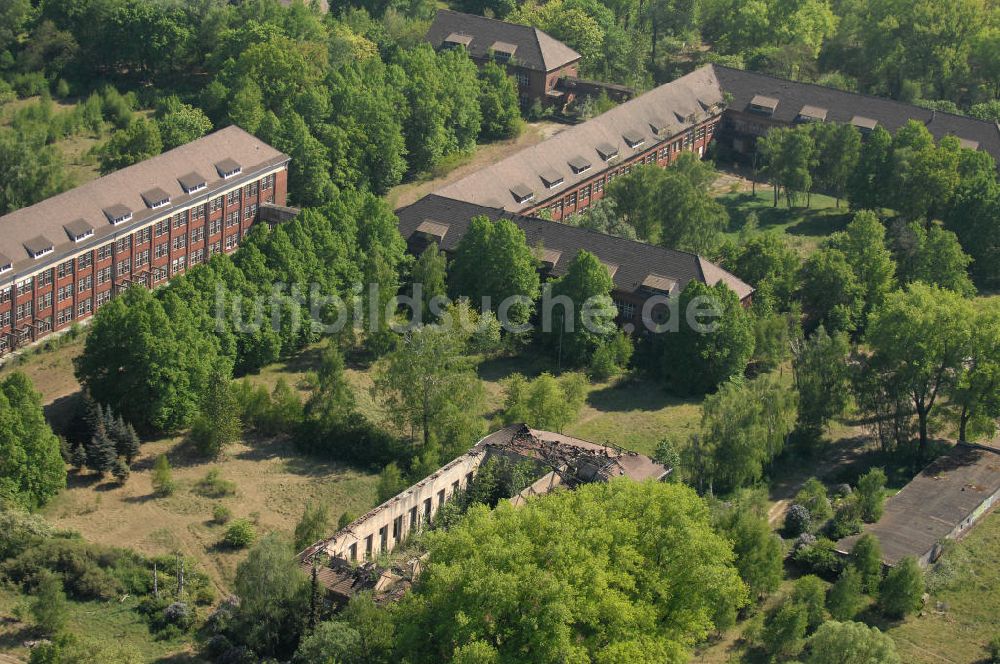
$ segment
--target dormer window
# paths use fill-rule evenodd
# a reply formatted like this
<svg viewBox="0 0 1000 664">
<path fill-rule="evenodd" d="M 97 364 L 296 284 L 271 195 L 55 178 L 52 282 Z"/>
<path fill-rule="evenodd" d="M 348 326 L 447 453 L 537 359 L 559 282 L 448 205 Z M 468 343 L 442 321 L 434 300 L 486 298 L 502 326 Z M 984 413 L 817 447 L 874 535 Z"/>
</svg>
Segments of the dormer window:
<svg viewBox="0 0 1000 664">
<path fill-rule="evenodd" d="M 581 156 L 575 156 L 567 162 L 574 174 L 579 174 L 591 169 L 591 163 L 586 159 Z"/>
<path fill-rule="evenodd" d="M 545 268 L 551 271 L 557 264 L 561 257 L 562 252 L 560 250 L 550 249 L 544 249 L 543 247 L 540 257 L 540 261 Z"/>
<path fill-rule="evenodd" d="M 71 240 L 75 242 L 79 242 L 93 235 L 93 227 L 83 219 L 81 218 L 64 225 L 64 229 Z"/>
<path fill-rule="evenodd" d="M 623 138 L 630 148 L 636 148 L 642 146 L 645 142 L 645 138 L 639 131 L 628 131 L 623 134 Z"/>
<path fill-rule="evenodd" d="M 644 290 L 659 292 L 666 294 L 670 294 L 674 292 L 678 285 L 677 281 L 668 277 L 651 273 L 646 276 L 641 285 Z"/>
<path fill-rule="evenodd" d="M 225 180 L 241 173 L 242 169 L 241 165 L 231 158 L 227 158 L 215 164 L 215 166 L 220 176 Z"/>
<path fill-rule="evenodd" d="M 170 202 L 170 195 L 164 190 L 160 188 L 155 188 L 141 193 L 141 196 L 151 210 L 168 205 Z"/>
<path fill-rule="evenodd" d="M 828 111 L 824 108 L 808 105 L 804 105 L 800 111 L 797 118 L 797 122 L 822 122 L 826 119 Z"/>
<path fill-rule="evenodd" d="M 43 236 L 37 236 L 24 243 L 24 247 L 31 258 L 37 259 L 53 251 L 53 243 Z"/>
<path fill-rule="evenodd" d="M 978 150 L 979 144 L 977 141 L 972 140 L 958 137 L 959 144 L 961 148 L 973 150 Z"/>
<path fill-rule="evenodd" d="M 0 254 L 0 273 L 6 272 L 12 269 L 12 260 L 8 257 L 6 255 Z"/>
<path fill-rule="evenodd" d="M 517 45 L 499 41 L 495 41 L 490 48 L 493 55 L 494 60 L 501 64 L 505 64 L 509 62 L 513 56 L 517 48 Z"/>
<path fill-rule="evenodd" d="M 608 143 L 601 143 L 596 146 L 596 150 L 602 159 L 606 162 L 608 162 L 617 157 L 619 153 L 618 148 Z"/>
<path fill-rule="evenodd" d="M 416 233 L 421 235 L 428 239 L 434 240 L 438 242 L 442 241 L 449 229 L 449 225 L 433 221 L 429 219 L 425 219 L 416 229 Z"/>
<path fill-rule="evenodd" d="M 749 104 L 749 111 L 763 115 L 771 116 L 775 111 L 779 102 L 777 99 L 760 95 L 755 95 L 751 100 Z"/>
<path fill-rule="evenodd" d="M 552 169 L 546 169 L 539 175 L 546 188 L 551 189 L 563 183 L 564 179 L 560 173 Z"/>
<path fill-rule="evenodd" d="M 669 123 L 665 120 L 661 118 L 657 118 L 650 121 L 649 124 L 651 131 L 658 137 L 662 137 L 668 133 L 669 133 Z"/>
<path fill-rule="evenodd" d="M 132 220 L 132 212 L 130 208 L 121 204 L 117 204 L 104 209 L 103 211 L 113 226 L 115 225 Z"/>
<path fill-rule="evenodd" d="M 516 202 L 520 204 L 531 201 L 534 197 L 534 193 L 532 189 L 522 184 L 518 184 L 511 188 L 510 191 Z"/>
<path fill-rule="evenodd" d="M 862 116 L 856 115 L 851 118 L 850 123 L 860 131 L 865 136 L 875 129 L 878 123 L 876 120 Z"/>
<path fill-rule="evenodd" d="M 207 186 L 206 179 L 195 172 L 191 172 L 180 177 L 178 181 L 185 193 L 190 194 L 205 188 Z"/>
<path fill-rule="evenodd" d="M 458 33 L 451 33 L 442 41 L 442 48 L 449 49 L 455 48 L 461 46 L 468 49 L 472 40 L 472 36 Z"/>
</svg>

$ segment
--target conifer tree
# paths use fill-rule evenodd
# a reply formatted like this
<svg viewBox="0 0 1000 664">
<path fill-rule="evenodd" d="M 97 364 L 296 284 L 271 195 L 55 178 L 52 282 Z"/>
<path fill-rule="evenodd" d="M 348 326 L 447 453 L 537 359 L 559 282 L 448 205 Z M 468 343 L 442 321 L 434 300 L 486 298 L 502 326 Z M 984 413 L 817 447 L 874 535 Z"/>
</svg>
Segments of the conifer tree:
<svg viewBox="0 0 1000 664">
<path fill-rule="evenodd" d="M 87 466 L 87 452 L 83 444 L 78 444 L 73 448 L 72 455 L 72 463 L 75 468 L 80 471 Z"/>
<path fill-rule="evenodd" d="M 114 442 L 110 437 L 102 424 L 91 440 L 91 444 L 87 454 L 87 465 L 93 470 L 103 475 L 113 469 L 117 460 L 117 453 Z"/>
</svg>

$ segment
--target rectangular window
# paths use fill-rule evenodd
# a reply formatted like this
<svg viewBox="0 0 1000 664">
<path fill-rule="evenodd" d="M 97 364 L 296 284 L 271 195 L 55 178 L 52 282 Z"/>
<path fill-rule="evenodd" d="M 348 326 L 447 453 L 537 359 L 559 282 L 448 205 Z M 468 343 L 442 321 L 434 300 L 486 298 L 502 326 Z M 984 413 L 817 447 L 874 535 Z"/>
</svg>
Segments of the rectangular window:
<svg viewBox="0 0 1000 664">
<path fill-rule="evenodd" d="M 58 265 L 57 270 L 57 277 L 61 279 L 73 274 L 73 260 L 68 260 Z"/>
<path fill-rule="evenodd" d="M 575 206 L 577 198 L 577 196 L 576 192 L 572 192 L 574 193 L 569 194 L 567 202 L 568 207 L 569 206 Z"/>
<path fill-rule="evenodd" d="M 78 303 L 77 308 L 77 318 L 86 317 L 92 310 L 92 301 L 88 298 Z"/>
<path fill-rule="evenodd" d="M 581 189 L 580 193 L 580 197 L 581 201 L 589 198 L 591 193 L 591 185 L 586 185 Z"/>
<path fill-rule="evenodd" d="M 33 307 L 33 303 L 30 301 L 17 305 L 16 316 L 16 320 L 20 321 L 26 318 L 30 318 L 32 315 Z"/>
<path fill-rule="evenodd" d="M 50 308 L 52 304 L 52 295 L 51 291 L 37 297 L 36 310 L 41 311 Z"/>
<path fill-rule="evenodd" d="M 173 238 L 172 243 L 172 250 L 178 250 L 184 248 L 186 245 L 186 236 L 182 235 Z"/>
<path fill-rule="evenodd" d="M 137 246 L 148 243 L 150 239 L 151 235 L 151 230 L 150 226 L 145 228 L 141 229 L 134 234 L 136 247 Z"/>
<path fill-rule="evenodd" d="M 222 209 L 223 205 L 223 198 L 224 197 L 220 196 L 210 201 L 209 206 L 209 212 L 210 214 Z"/>
<path fill-rule="evenodd" d="M 181 256 L 171 261 L 171 274 L 176 274 L 186 269 L 186 256 Z"/>
<path fill-rule="evenodd" d="M 210 256 L 221 252 L 221 241 L 217 241 L 208 246 L 208 255 Z"/>
<path fill-rule="evenodd" d="M 258 192 L 258 183 L 254 182 L 247 185 L 244 190 L 246 197 L 252 196 L 256 196 Z"/>
<path fill-rule="evenodd" d="M 11 312 L 12 311 L 8 310 L 0 313 L 0 328 L 8 327 L 11 323 Z"/>
<path fill-rule="evenodd" d="M 131 270 L 131 259 L 125 259 L 120 261 L 119 261 L 116 267 L 116 273 L 118 277 L 128 274 Z"/>
<path fill-rule="evenodd" d="M 192 220 L 196 220 L 204 218 L 205 214 L 204 206 L 198 206 L 191 209 L 191 216 Z"/>
<path fill-rule="evenodd" d="M 99 247 L 97 253 L 98 257 L 98 261 L 110 259 L 112 255 L 113 245 L 110 243 L 103 246 Z"/>
<path fill-rule="evenodd" d="M 186 212 L 181 212 L 174 215 L 173 220 L 173 228 L 178 228 L 184 226 L 187 222 L 187 216 Z"/>
<path fill-rule="evenodd" d="M 97 276 L 97 284 L 100 285 L 105 283 L 111 280 L 111 266 L 102 269 L 98 271 Z"/>
<path fill-rule="evenodd" d="M 107 303 L 111 299 L 112 295 L 112 291 L 110 289 L 97 294 L 96 299 L 96 307 L 100 308 L 99 307 Z"/>
<path fill-rule="evenodd" d="M 0 290 L 0 303 L 5 303 L 11 301 L 12 287 L 7 287 Z"/>
<path fill-rule="evenodd" d="M 57 326 L 61 326 L 73 320 L 73 310 L 72 306 L 63 309 L 57 312 L 56 321 Z"/>
<path fill-rule="evenodd" d="M 222 225 L 221 220 L 217 219 L 209 222 L 208 228 L 209 228 L 208 232 L 210 236 L 218 234 L 221 230 Z"/>
<path fill-rule="evenodd" d="M 231 235 L 225 238 L 225 247 L 226 251 L 232 250 L 237 244 L 237 235 Z"/>
<path fill-rule="evenodd" d="M 244 218 L 248 220 L 252 219 L 255 215 L 257 210 L 257 204 L 253 204 L 246 207 L 245 210 Z"/>
<path fill-rule="evenodd" d="M 262 190 L 266 190 L 271 188 L 274 183 L 274 176 L 272 173 L 271 175 L 267 175 L 262 178 L 260 186 Z"/>
<path fill-rule="evenodd" d="M 115 253 L 119 254 L 127 252 L 131 246 L 131 236 L 129 236 L 118 239 L 115 244 Z"/>
<path fill-rule="evenodd" d="M 37 288 L 41 288 L 51 284 L 53 277 L 53 271 L 50 269 L 42 272 L 37 275 Z"/>
<path fill-rule="evenodd" d="M 594 191 L 595 195 L 603 191 L 604 182 L 602 178 L 594 183 Z"/>
<path fill-rule="evenodd" d="M 157 258 L 161 258 L 167 255 L 168 251 L 168 243 L 164 242 L 159 244 L 155 246 L 154 255 Z"/>
<path fill-rule="evenodd" d="M 156 237 L 160 237 L 163 235 L 168 233 L 169 229 L 169 221 L 167 218 L 156 223 L 154 232 Z"/>
<path fill-rule="evenodd" d="M 77 289 L 78 293 L 84 293 L 92 289 L 93 279 L 92 275 L 88 275 L 77 280 Z M 98 277 L 100 280 L 100 275 L 107 270 L 110 275 L 110 268 L 106 268 L 98 273 Z"/>
<path fill-rule="evenodd" d="M 138 253 L 135 257 L 135 267 L 138 268 L 145 265 L 149 262 L 149 250 L 147 249 Z"/>
<path fill-rule="evenodd" d="M 47 316 L 38 321 L 37 331 L 40 333 L 49 332 L 52 328 L 52 316 Z"/>
<path fill-rule="evenodd" d="M 240 198 L 240 194 L 239 190 L 235 190 L 230 192 L 226 195 L 226 204 L 230 206 L 239 203 Z"/>
<path fill-rule="evenodd" d="M 204 261 L 204 249 L 198 249 L 193 251 L 190 257 L 190 264 L 193 265 L 201 263 Z"/>
<path fill-rule="evenodd" d="M 234 210 L 227 213 L 226 218 L 226 228 L 229 228 L 239 223 L 239 210 Z"/>
<path fill-rule="evenodd" d="M 61 303 L 62 302 L 71 297 L 73 290 L 73 286 L 71 285 L 59 287 L 57 294 L 57 302 Z"/>
<path fill-rule="evenodd" d="M 204 227 L 200 225 L 200 227 L 193 229 L 190 234 L 191 242 L 194 243 L 200 242 L 204 237 Z"/>
<path fill-rule="evenodd" d="M 93 257 L 91 253 L 86 253 L 77 258 L 77 269 L 80 270 L 87 269 L 92 265 Z"/>
<path fill-rule="evenodd" d="M 519 88 L 524 88 L 528 86 L 530 82 L 527 74 L 519 71 L 516 74 L 517 83 Z"/>
<path fill-rule="evenodd" d="M 31 292 L 32 288 L 33 281 L 30 277 L 22 281 L 16 283 L 16 288 L 18 298 L 19 297 Z"/>
</svg>

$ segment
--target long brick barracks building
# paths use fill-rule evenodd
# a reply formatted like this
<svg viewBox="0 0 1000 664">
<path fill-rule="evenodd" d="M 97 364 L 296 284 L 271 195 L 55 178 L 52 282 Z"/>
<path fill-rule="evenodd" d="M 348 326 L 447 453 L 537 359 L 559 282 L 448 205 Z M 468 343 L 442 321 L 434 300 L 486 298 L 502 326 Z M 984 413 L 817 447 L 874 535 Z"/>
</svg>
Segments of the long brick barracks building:
<svg viewBox="0 0 1000 664">
<path fill-rule="evenodd" d="M 258 220 L 262 206 L 285 205 L 289 157 L 233 126 L 10 214 L 0 217 L 0 355 L 88 317 L 123 289 L 135 283 L 154 288 L 217 253 L 234 251 L 252 224 Z"/>
<path fill-rule="evenodd" d="M 996 123 L 940 112 L 892 101 L 715 65 L 707 65 L 620 105 L 584 123 L 563 130 L 554 136 L 434 192 L 440 196 L 522 215 L 535 215 L 546 209 L 555 220 L 584 210 L 603 196 L 605 185 L 640 164 L 668 165 L 684 150 L 703 154 L 714 137 L 741 153 L 753 153 L 756 138 L 764 135 L 772 127 L 798 123 L 830 121 L 854 124 L 864 136 L 878 125 L 892 132 L 912 119 L 923 123 L 936 139 L 954 135 L 965 148 L 985 150 L 1000 162 L 1000 132 Z"/>
</svg>

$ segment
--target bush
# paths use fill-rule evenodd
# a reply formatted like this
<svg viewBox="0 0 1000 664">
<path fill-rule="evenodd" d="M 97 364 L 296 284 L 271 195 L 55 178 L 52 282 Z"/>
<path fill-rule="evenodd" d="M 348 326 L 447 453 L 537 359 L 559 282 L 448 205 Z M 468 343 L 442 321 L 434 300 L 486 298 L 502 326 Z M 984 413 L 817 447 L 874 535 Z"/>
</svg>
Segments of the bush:
<svg viewBox="0 0 1000 664">
<path fill-rule="evenodd" d="M 217 468 L 210 469 L 205 477 L 198 481 L 194 487 L 194 491 L 201 496 L 211 498 L 220 498 L 235 495 L 236 491 L 236 486 L 235 482 L 222 479 Z"/>
<path fill-rule="evenodd" d="M 187 631 L 194 623 L 195 617 L 195 613 L 186 603 L 177 601 L 170 604 L 163 611 L 163 619 L 167 624 L 175 626 L 183 631 Z"/>
<path fill-rule="evenodd" d="M 808 613 L 804 606 L 786 600 L 782 604 L 769 614 L 765 624 L 762 636 L 762 640 L 765 651 L 775 659 L 786 659 L 794 656 L 802 650 L 807 629 L 808 621 Z"/>
<path fill-rule="evenodd" d="M 880 467 L 871 470 L 859 479 L 857 487 L 856 496 L 860 518 L 869 523 L 876 522 L 881 518 L 883 511 L 884 495 L 883 491 L 887 480 L 885 473 Z"/>
<path fill-rule="evenodd" d="M 797 504 L 793 504 L 788 510 L 785 517 L 784 528 L 788 537 L 796 537 L 811 530 L 811 516 L 809 511 L 805 506 Z"/>
<path fill-rule="evenodd" d="M 838 505 L 833 518 L 829 525 L 828 532 L 830 538 L 836 540 L 861 532 L 862 522 L 857 500 L 852 496 L 842 500 Z"/>
<path fill-rule="evenodd" d="M 849 564 L 860 573 L 862 589 L 866 592 L 873 594 L 877 592 L 882 578 L 882 556 L 880 546 L 876 537 L 870 534 L 864 534 L 855 544 L 849 556 Z"/>
<path fill-rule="evenodd" d="M 816 478 L 809 478 L 795 496 L 794 502 L 805 507 L 809 511 L 813 527 L 819 527 L 832 516 L 833 512 L 825 485 Z"/>
<path fill-rule="evenodd" d="M 844 621 L 853 620 L 864 603 L 862 595 L 862 578 L 859 572 L 852 566 L 848 566 L 831 588 L 827 596 L 826 604 L 833 620 Z"/>
<path fill-rule="evenodd" d="M 124 484 L 130 476 L 130 470 L 128 464 L 123 459 L 119 458 L 116 461 L 112 469 L 112 475 L 119 484 Z"/>
<path fill-rule="evenodd" d="M 218 524 L 223 525 L 229 522 L 232 517 L 232 513 L 230 509 L 224 505 L 218 504 L 213 507 L 213 521 Z"/>
<path fill-rule="evenodd" d="M 914 558 L 906 557 L 897 563 L 884 579 L 879 590 L 879 606 L 884 615 L 890 618 L 900 619 L 916 611 L 921 607 L 924 590 L 923 574 Z"/>
<path fill-rule="evenodd" d="M 229 548 L 238 549 L 245 548 L 254 542 L 256 538 L 256 530 L 253 524 L 247 519 L 237 519 L 231 523 L 226 532 L 223 539 L 223 543 Z"/>
<path fill-rule="evenodd" d="M 820 538 L 812 545 L 800 547 L 792 556 L 795 562 L 806 569 L 826 578 L 832 578 L 839 574 L 843 566 L 841 558 L 837 552 L 835 543 L 831 540 L 824 538 Z"/>
<path fill-rule="evenodd" d="M 634 351 L 631 339 L 624 332 L 620 332 L 612 338 L 600 344 L 592 356 L 588 372 L 590 379 L 597 381 L 605 381 L 617 375 L 628 366 Z"/>
<path fill-rule="evenodd" d="M 1000 635 L 996 635 L 991 640 L 987 646 L 987 650 L 989 658 L 989 662 L 992 664 L 1000 664 Z"/>
<path fill-rule="evenodd" d="M 154 463 L 152 478 L 152 484 L 154 492 L 157 496 L 163 497 L 171 495 L 175 490 L 176 486 L 172 478 L 172 473 L 169 461 L 165 454 L 159 455 Z"/>
</svg>

